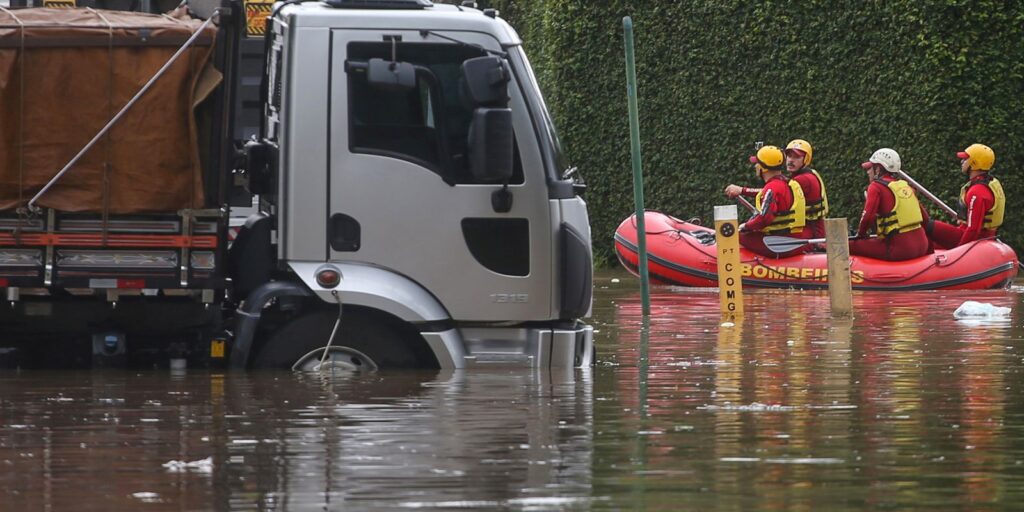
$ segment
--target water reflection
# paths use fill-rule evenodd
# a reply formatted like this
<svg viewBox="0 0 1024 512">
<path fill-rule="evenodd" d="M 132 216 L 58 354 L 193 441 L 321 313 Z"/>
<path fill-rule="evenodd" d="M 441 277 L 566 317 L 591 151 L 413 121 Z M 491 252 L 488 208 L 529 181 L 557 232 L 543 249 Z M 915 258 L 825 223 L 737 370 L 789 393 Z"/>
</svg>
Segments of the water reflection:
<svg viewBox="0 0 1024 512">
<path fill-rule="evenodd" d="M 566 506 L 590 501 L 593 433 L 592 378 L 590 372 L 533 373 L 513 372 L 376 375 L 344 380 L 322 376 L 269 373 L 248 375 L 190 374 L 169 379 L 164 373 L 6 374 L 0 380 L 5 426 L 0 431 L 0 462 L 8 468 L 0 479 L 3 510 L 134 510 L 141 506 L 171 509 L 361 509 Z M 209 465 L 177 466 L 167 463 L 200 461 L 209 457 Z"/>
<path fill-rule="evenodd" d="M 934 292 L 894 294 L 858 293 L 855 297 L 856 317 L 849 321 L 829 317 L 827 293 L 767 291 L 746 294 L 746 318 L 735 326 L 721 325 L 716 295 L 662 287 L 653 296 L 648 369 L 636 373 L 626 366 L 637 362 L 636 344 L 641 321 L 639 300 L 635 293 L 616 298 L 609 326 L 619 341 L 608 341 L 614 352 L 598 359 L 616 365 L 616 390 L 624 429 L 615 435 L 626 436 L 640 411 L 651 411 L 644 425 L 646 454 L 632 454 L 633 477 L 644 479 L 645 503 L 666 506 L 682 499 L 696 508 L 778 509 L 851 508 L 958 504 L 963 507 L 1024 497 L 1015 479 L 1024 474 L 1020 403 L 1021 334 L 1015 319 L 978 322 L 956 321 L 951 312 L 967 299 L 1018 309 L 1019 294 L 999 291 L 964 293 Z M 618 495 L 616 480 L 597 478 L 596 489 Z M 598 439 L 598 452 L 616 451 Z M 611 411 L 598 407 L 599 418 Z"/>
<path fill-rule="evenodd" d="M 745 318 L 733 326 L 722 325 L 716 292 L 655 288 L 652 316 L 645 320 L 631 282 L 616 285 L 599 278 L 595 306 L 599 365 L 589 372 L 551 373 L 515 370 L 414 374 L 372 374 L 343 379 L 278 372 L 242 374 L 97 371 L 0 373 L 0 510 L 393 510 L 397 509 L 598 510 L 860 510 L 870 508 L 1016 509 L 1024 497 L 1024 344 L 1019 321 L 1021 291 L 880 293 L 855 293 L 855 318 L 832 320 L 824 292 L 755 291 L 746 294 Z M 1011 319 L 967 322 L 954 319 L 951 312 L 967 299 L 1013 308 Z"/>
</svg>

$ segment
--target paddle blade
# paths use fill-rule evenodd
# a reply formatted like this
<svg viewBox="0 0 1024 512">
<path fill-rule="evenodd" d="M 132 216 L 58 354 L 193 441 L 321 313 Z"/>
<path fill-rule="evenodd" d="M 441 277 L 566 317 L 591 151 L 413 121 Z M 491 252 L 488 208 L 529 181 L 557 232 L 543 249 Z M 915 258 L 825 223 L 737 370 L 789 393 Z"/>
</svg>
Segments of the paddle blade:
<svg viewBox="0 0 1024 512">
<path fill-rule="evenodd" d="M 765 236 L 763 239 L 765 246 L 770 250 L 776 253 L 784 253 L 803 247 L 813 240 L 782 236 Z"/>
</svg>

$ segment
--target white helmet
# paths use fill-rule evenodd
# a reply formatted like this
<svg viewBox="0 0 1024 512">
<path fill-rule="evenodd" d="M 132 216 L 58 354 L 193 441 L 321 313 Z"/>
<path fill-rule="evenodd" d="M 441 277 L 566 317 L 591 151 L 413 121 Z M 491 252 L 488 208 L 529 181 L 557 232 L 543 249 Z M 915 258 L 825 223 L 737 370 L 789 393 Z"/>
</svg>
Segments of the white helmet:
<svg viewBox="0 0 1024 512">
<path fill-rule="evenodd" d="M 895 150 L 888 148 L 883 148 L 875 151 L 866 163 L 880 164 L 888 173 L 895 173 L 901 170 L 901 159 L 899 155 Z"/>
</svg>

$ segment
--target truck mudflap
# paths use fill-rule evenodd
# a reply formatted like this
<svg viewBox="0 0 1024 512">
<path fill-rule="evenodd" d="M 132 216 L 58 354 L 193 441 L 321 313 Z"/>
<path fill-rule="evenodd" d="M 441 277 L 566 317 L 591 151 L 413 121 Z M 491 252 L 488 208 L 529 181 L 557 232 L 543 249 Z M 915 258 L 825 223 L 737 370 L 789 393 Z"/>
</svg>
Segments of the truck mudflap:
<svg viewBox="0 0 1024 512">
<path fill-rule="evenodd" d="M 443 369 L 514 367 L 559 370 L 593 366 L 593 327 L 580 322 L 570 328 L 530 327 L 477 327 L 453 328 L 438 332 L 421 332 Z"/>
</svg>

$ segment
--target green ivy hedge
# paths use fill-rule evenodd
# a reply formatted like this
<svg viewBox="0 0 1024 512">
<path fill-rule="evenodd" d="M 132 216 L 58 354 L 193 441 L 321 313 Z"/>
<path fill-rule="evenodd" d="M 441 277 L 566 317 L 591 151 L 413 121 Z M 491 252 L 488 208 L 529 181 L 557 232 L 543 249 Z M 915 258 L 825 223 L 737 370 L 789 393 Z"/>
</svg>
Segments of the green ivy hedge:
<svg viewBox="0 0 1024 512">
<path fill-rule="evenodd" d="M 549 0 L 503 0 L 484 3 L 496 8 L 520 32 L 570 157 L 586 178 L 596 254 L 606 262 L 612 259 L 613 230 L 633 209 L 622 30 L 622 16 L 632 16 L 635 33 L 641 132 L 647 207 L 685 218 L 698 216 L 709 222 L 713 204 L 731 204 L 721 193 L 727 183 L 758 185 L 747 159 L 756 140 L 783 146 L 792 138 L 807 138 L 815 147 L 814 165 L 825 177 L 834 216 L 846 216 L 854 226 L 859 217 L 866 177 L 858 165 L 879 147 L 892 147 L 902 155 L 905 170 L 951 205 L 964 179 L 954 153 L 977 141 L 990 145 L 998 155 L 995 170 L 1008 194 L 1008 220 L 1001 233 L 1004 241 L 1024 250 L 1024 223 L 1019 215 L 1018 179 L 1024 171 L 1024 3 L 1018 0 L 693 0 L 688 2 Z"/>
</svg>

